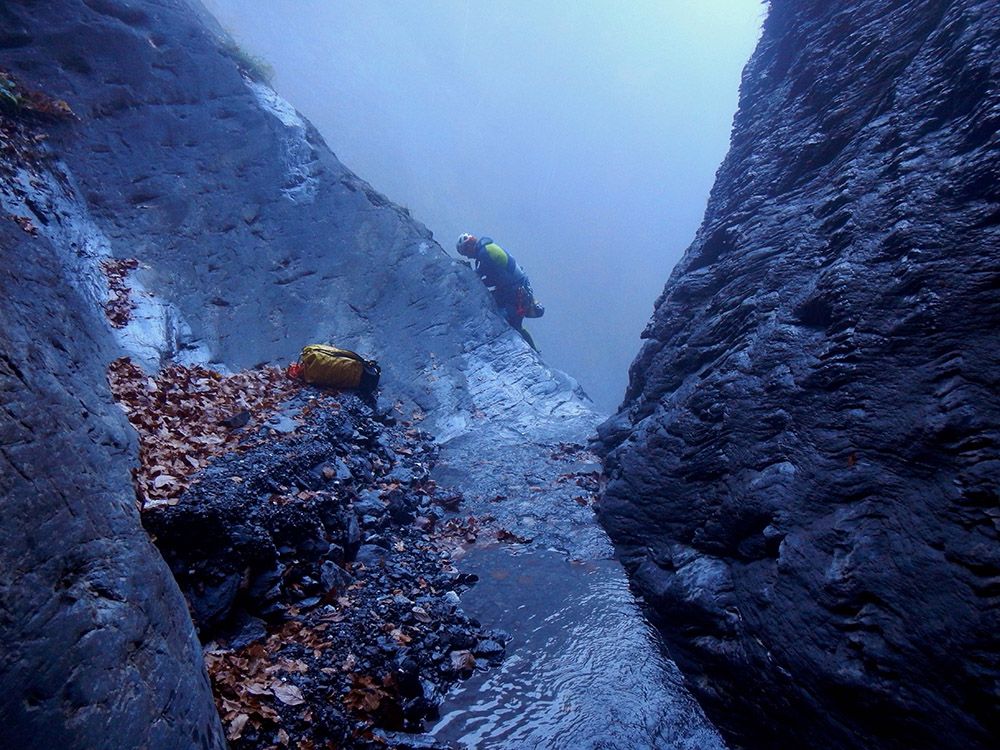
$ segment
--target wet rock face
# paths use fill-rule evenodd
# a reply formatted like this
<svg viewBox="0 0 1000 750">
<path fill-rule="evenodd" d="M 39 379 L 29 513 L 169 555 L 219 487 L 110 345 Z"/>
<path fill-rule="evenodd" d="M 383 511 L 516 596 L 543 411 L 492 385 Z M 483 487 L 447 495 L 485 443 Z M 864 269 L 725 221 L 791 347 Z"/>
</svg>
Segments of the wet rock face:
<svg viewBox="0 0 1000 750">
<path fill-rule="evenodd" d="M 218 742 L 218 729 L 189 618 L 175 583 L 139 528 L 127 471 L 135 450 L 105 388 L 104 369 L 116 357 L 129 354 L 151 371 L 170 361 L 209 363 L 222 370 L 292 360 L 305 343 L 329 341 L 375 356 L 382 365 L 384 390 L 410 414 L 419 411 L 439 440 L 475 430 L 493 447 L 497 435 L 517 442 L 527 430 L 576 440 L 596 420 L 570 378 L 549 370 L 496 313 L 482 285 L 469 269 L 447 257 L 422 226 L 339 163 L 313 128 L 267 86 L 252 78 L 200 5 L 182 0 L 9 0 L 0 4 L 0 66 L 26 86 L 67 102 L 77 116 L 28 133 L 23 149 L 0 143 L 0 282 L 0 372 L 4 389 L 0 486 L 5 504 L 0 592 L 5 649 L 0 660 L 2 684 L 24 686 L 3 695 L 3 737 L 61 747 L 181 747 Z M 5 80 L 0 89 L 0 116 L 17 119 Z"/>
<path fill-rule="evenodd" d="M 135 445 L 120 411 L 111 403 L 103 363 L 114 351 L 104 329 L 103 314 L 67 271 L 61 249 L 44 234 L 45 224 L 16 223 L 6 218 L 17 183 L 65 179 L 51 159 L 30 156 L 45 126 L 13 122 L 1 114 L 0 205 L 4 209 L 0 229 L 0 486 L 3 518 L 0 528 L 0 685 L 0 744 L 6 747 L 116 748 L 222 748 L 224 744 L 201 655 L 184 602 L 167 569 L 139 525 L 129 469 Z"/>
<path fill-rule="evenodd" d="M 93 227 L 84 253 L 140 261 L 129 279 L 138 307 L 118 337 L 134 359 L 153 369 L 166 360 L 243 369 L 265 362 L 289 363 L 306 343 L 331 341 L 377 358 L 382 366 L 382 387 L 445 424 L 435 432 L 467 430 L 469 413 L 501 418 L 516 403 L 529 421 L 553 410 L 556 418 L 576 416 L 587 408 L 570 378 L 547 370 L 496 312 L 487 291 L 466 265 L 448 257 L 427 229 L 341 164 L 312 126 L 268 86 L 254 79 L 212 18 L 188 0 L 66 0 L 57 3 L 9 2 L 0 10 L 0 24 L 22 41 L 0 48 L 0 64 L 28 83 L 68 102 L 80 119 L 51 133 L 48 143 L 73 175 L 76 203 Z M 28 190 L 22 215 L 30 217 L 38 199 Z"/>
<path fill-rule="evenodd" d="M 0 615 L 4 644 L 0 658 L 0 713 L 4 746 L 81 748 L 162 747 L 220 748 L 224 745 L 201 656 L 180 594 L 138 523 L 128 470 L 130 440 L 121 418 L 108 403 L 98 340 L 85 333 L 96 321 L 44 256 L 29 274 L 31 285 L 12 283 L 10 271 L 24 254 L 40 252 L 15 232 L 0 232 L 0 293 L 8 306 L 0 317 L 0 395 L 0 494 L 3 498 L 3 522 L 0 529 Z M 39 288 L 50 288 L 64 294 L 65 307 L 53 309 L 36 295 Z M 73 342 L 73 352 L 36 345 L 37 341 Z"/>
<path fill-rule="evenodd" d="M 984 748 L 1000 729 L 997 648 L 1000 553 L 997 537 L 1000 395 L 996 332 L 1000 319 L 1000 164 L 999 7 L 991 2 L 910 2 L 869 0 L 845 4 L 772 2 L 761 42 L 745 73 L 730 153 L 721 168 L 700 233 L 669 281 L 646 330 L 622 410 L 600 430 L 609 481 L 601 516 L 710 715 L 739 743 L 751 746 Z"/>
</svg>

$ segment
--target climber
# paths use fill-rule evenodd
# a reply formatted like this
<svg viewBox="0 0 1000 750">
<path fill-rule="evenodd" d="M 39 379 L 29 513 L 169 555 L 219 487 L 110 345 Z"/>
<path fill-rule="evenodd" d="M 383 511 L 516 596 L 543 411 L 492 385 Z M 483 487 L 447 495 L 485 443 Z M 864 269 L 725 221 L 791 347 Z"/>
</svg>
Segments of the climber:
<svg viewBox="0 0 1000 750">
<path fill-rule="evenodd" d="M 532 338 L 523 326 L 523 318 L 540 318 L 544 313 L 544 308 L 536 301 L 528 278 L 512 256 L 487 237 L 479 239 L 468 233 L 459 236 L 456 246 L 458 253 L 476 261 L 475 269 L 484 283 L 492 292 L 497 305 L 507 321 L 533 349 L 537 350 Z"/>
</svg>

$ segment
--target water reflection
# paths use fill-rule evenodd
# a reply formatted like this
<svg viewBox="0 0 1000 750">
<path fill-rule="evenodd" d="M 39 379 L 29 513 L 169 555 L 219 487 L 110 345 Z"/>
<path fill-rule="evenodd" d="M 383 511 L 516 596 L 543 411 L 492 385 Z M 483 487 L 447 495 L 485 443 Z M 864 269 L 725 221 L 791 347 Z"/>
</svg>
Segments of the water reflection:
<svg viewBox="0 0 1000 750">
<path fill-rule="evenodd" d="M 571 562 L 559 553 L 535 550 L 517 552 L 516 546 L 493 546 L 473 549 L 462 561 L 461 568 L 480 575 L 481 581 L 463 597 L 463 609 L 492 628 L 502 628 L 513 635 L 505 662 L 493 671 L 477 674 L 457 687 L 442 706 L 441 718 L 431 732 L 437 739 L 465 748 L 544 748 L 554 750 L 665 748 L 691 750 L 721 750 L 725 746 L 686 690 L 676 666 L 662 656 L 655 635 L 636 606 L 619 563 L 607 560 Z"/>
</svg>

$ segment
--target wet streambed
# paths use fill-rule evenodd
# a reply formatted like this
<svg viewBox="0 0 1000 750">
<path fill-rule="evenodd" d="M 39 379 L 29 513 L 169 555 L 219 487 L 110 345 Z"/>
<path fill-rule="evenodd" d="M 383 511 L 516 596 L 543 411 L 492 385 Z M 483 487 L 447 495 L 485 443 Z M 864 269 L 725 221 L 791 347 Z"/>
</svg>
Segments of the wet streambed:
<svg viewBox="0 0 1000 750">
<path fill-rule="evenodd" d="M 725 746 L 684 687 L 678 669 L 661 654 L 655 633 L 644 619 L 629 590 L 623 569 L 613 560 L 572 562 L 558 552 L 504 545 L 474 547 L 459 563 L 462 570 L 480 575 L 480 582 L 463 596 L 463 609 L 490 627 L 504 629 L 512 635 L 504 664 L 491 671 L 477 674 L 455 688 L 441 708 L 441 717 L 430 733 L 455 747 L 565 750 L 651 748 L 716 749 Z"/>
</svg>

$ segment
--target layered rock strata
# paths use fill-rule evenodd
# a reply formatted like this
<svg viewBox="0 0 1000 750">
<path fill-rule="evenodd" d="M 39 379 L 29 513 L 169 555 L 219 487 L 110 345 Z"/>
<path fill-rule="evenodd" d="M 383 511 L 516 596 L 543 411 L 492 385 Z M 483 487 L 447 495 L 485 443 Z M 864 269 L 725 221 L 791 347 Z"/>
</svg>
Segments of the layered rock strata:
<svg viewBox="0 0 1000 750">
<path fill-rule="evenodd" d="M 772 1 L 761 41 L 744 74 L 731 149 L 718 174 L 701 229 L 658 300 L 620 412 L 600 429 L 609 480 L 601 516 L 681 664 L 712 716 L 737 744 L 750 747 L 965 748 L 989 746 L 1000 732 L 998 485 L 1000 481 L 1000 368 L 996 335 L 1000 321 L 1000 9 L 993 2 L 868 0 L 846 3 Z"/>
</svg>

